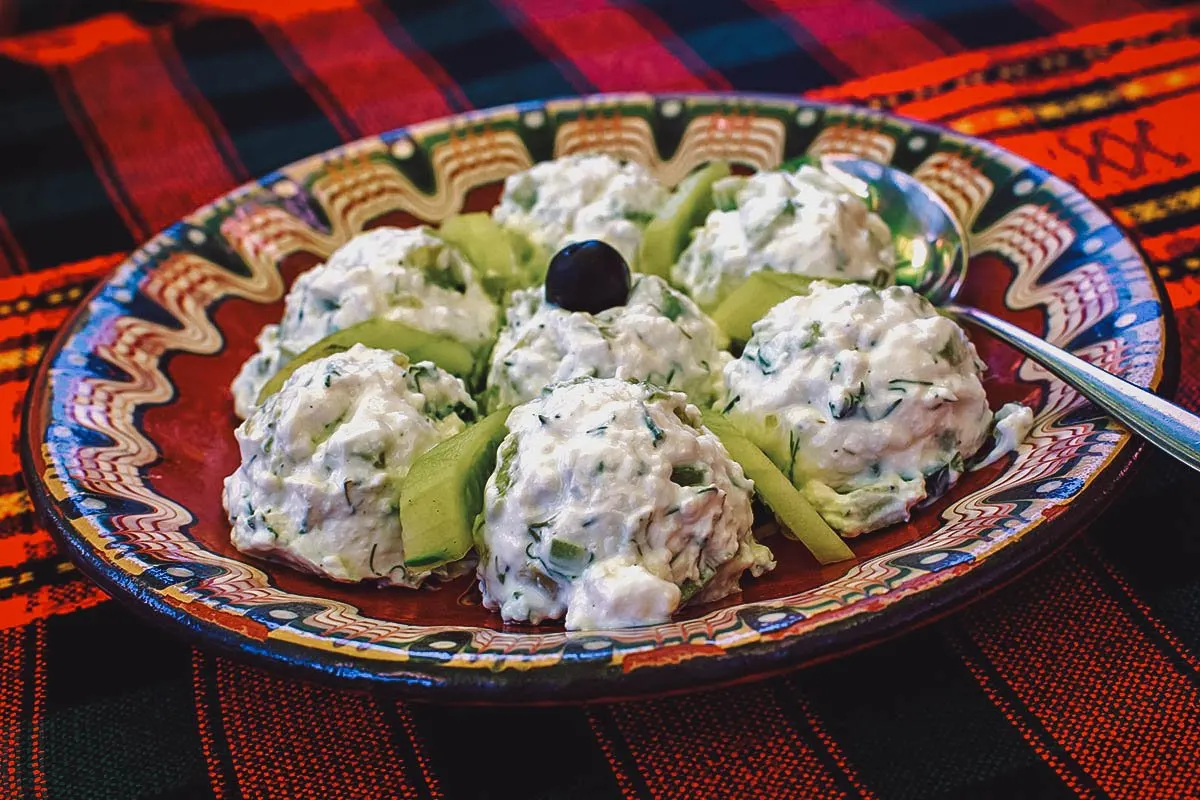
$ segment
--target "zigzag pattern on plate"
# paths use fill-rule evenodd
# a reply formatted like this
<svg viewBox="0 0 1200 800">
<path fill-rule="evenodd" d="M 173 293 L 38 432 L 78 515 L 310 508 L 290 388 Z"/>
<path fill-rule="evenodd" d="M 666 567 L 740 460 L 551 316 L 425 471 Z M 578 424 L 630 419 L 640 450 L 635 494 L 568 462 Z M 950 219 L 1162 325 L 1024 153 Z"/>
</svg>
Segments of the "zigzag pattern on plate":
<svg viewBox="0 0 1200 800">
<path fill-rule="evenodd" d="M 647 121 L 639 116 L 584 117 L 561 123 L 556 132 L 555 156 L 600 151 L 646 166 L 655 177 L 668 186 L 676 185 L 697 166 L 707 161 L 734 158 L 757 169 L 767 169 L 778 165 L 782 159 L 785 131 L 783 124 L 775 119 L 734 114 L 713 114 L 695 118 L 688 125 L 673 156 L 665 161 L 658 152 L 652 131 Z"/>
<path fill-rule="evenodd" d="M 141 291 L 181 323 L 178 330 L 133 317 L 118 317 L 105 340 L 94 344 L 96 353 L 129 375 L 129 381 L 92 378 L 81 381 L 76 388 L 76 397 L 67 405 L 75 422 L 107 435 L 114 443 L 110 446 L 80 448 L 69 473 L 91 491 L 135 500 L 151 507 L 149 512 L 121 516 L 121 527 L 139 533 L 135 548 L 147 552 L 173 548 L 172 535 L 192 521 L 189 511 L 145 487 L 139 469 L 158 458 L 157 447 L 138 430 L 134 422 L 136 408 L 166 402 L 173 396 L 174 388 L 160 368 L 162 355 L 168 352 L 214 353 L 224 344 L 221 336 L 206 313 L 214 301 L 230 295 L 261 301 L 282 291 L 277 271 L 256 272 L 246 279 L 193 254 L 175 253 L 166 257 L 148 276 Z"/>
<path fill-rule="evenodd" d="M 814 156 L 818 156 L 835 153 L 842 153 L 855 155 L 884 164 L 891 163 L 896 147 L 896 139 L 882 131 L 865 129 L 846 124 L 827 127 L 820 132 L 809 147 L 808 152 Z"/>
<path fill-rule="evenodd" d="M 994 185 L 972 162 L 958 153 L 946 152 L 936 152 L 920 164 L 914 172 L 914 177 L 924 183 L 944 200 L 962 224 L 965 231 L 971 230 L 978 215 L 994 192 Z"/>
</svg>

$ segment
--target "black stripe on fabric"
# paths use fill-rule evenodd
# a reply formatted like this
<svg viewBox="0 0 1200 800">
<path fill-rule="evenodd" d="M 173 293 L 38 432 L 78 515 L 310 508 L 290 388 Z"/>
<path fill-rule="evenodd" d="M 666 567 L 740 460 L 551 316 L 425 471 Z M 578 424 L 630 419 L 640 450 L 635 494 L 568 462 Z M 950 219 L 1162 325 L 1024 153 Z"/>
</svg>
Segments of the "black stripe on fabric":
<svg viewBox="0 0 1200 800">
<path fill-rule="evenodd" d="M 106 603 L 80 612 L 50 617 L 46 622 L 45 708 L 42 724 L 43 765 L 49 797 L 145 797 L 174 790 L 178 796 L 194 795 L 210 784 L 193 710 L 189 648 L 177 639 L 142 621 L 116 603 Z M 96 768 L 96 754 L 89 748 L 77 746 L 80 741 L 104 743 L 103 768 Z"/>
<path fill-rule="evenodd" d="M 1105 205 L 1111 208 L 1116 208 L 1159 199 L 1183 190 L 1187 190 L 1200 185 L 1200 171 L 1196 171 L 1162 182 L 1153 184 L 1129 191 L 1105 196 Z"/>
<path fill-rule="evenodd" d="M 861 793 L 814 730 L 803 707 L 803 693 L 790 676 L 772 681 L 770 687 L 772 696 L 780 710 L 796 733 L 804 742 L 822 764 L 825 769 L 834 779 L 840 791 L 847 797 L 861 796 Z"/>
<path fill-rule="evenodd" d="M 259 30 L 249 20 L 232 17 L 210 17 L 176 28 L 174 40 L 189 77 L 215 111 L 234 142 L 239 158 L 251 175 L 260 177 L 291 162 L 338 145 L 341 139 L 336 130 L 303 87 L 298 84 Z"/>
<path fill-rule="evenodd" d="M 617 783 L 591 731 L 584 710 L 575 707 L 491 708 L 441 707 L 412 704 L 408 709 L 444 796 L 499 800 L 510 797 L 514 786 L 519 786 L 521 798 L 569 797 L 573 800 L 609 798 L 620 795 Z M 464 752 L 464 741 L 479 731 L 488 731 L 487 746 L 471 748 L 469 754 Z M 522 767 L 531 763 L 531 742 L 536 742 L 536 768 Z M 508 780 L 482 781 L 481 776 L 514 776 Z M 465 763 L 472 765 L 470 770 L 460 768 Z"/>
<path fill-rule="evenodd" d="M 243 800 L 240 784 L 238 783 L 222 715 L 221 716 L 220 693 L 217 677 L 217 657 L 193 650 L 194 669 L 198 672 L 198 679 L 203 685 L 203 700 L 206 704 L 206 716 L 212 735 L 212 754 L 216 760 L 219 781 L 223 793 L 216 800 Z M 196 698 L 197 703 L 202 702 L 201 698 Z"/>
<path fill-rule="evenodd" d="M 529 21 L 521 11 L 511 3 L 503 2 L 498 4 L 502 14 L 516 27 L 529 43 L 551 60 L 578 93 L 591 93 L 597 91 L 597 87 L 577 68 L 571 58 Z"/>
<path fill-rule="evenodd" d="M 496 7 L 486 0 L 466 0 L 452 4 L 425 4 L 417 11 L 409 0 L 385 0 L 389 9 L 402 20 L 403 26 L 415 43 L 430 55 L 459 86 L 470 102 L 478 108 L 518 101 L 578 93 L 563 72 L 563 64 L 551 62 L 528 41 Z"/>
<path fill-rule="evenodd" d="M 26 595 L 44 587 L 62 585 L 81 578 L 79 573 L 71 562 L 58 555 L 52 557 L 27 561 L 18 566 L 0 568 L 0 600 Z"/>
<path fill-rule="evenodd" d="M 437 88 L 451 110 L 455 112 L 460 112 L 468 109 L 470 105 L 460 88 L 449 80 L 435 60 L 417 46 L 392 12 L 381 3 L 371 2 L 363 5 L 363 10 L 375 20 L 383 34 L 399 52 L 403 53 Z"/>
<path fill-rule="evenodd" d="M 663 20 L 707 66 L 724 76 L 735 87 L 742 90 L 793 93 L 831 84 L 836 78 L 792 38 L 777 21 L 761 14 L 741 1 L 717 3 L 688 0 L 649 0 L 640 4 Z"/>
<path fill-rule="evenodd" d="M 1055 773 L 1035 753 L 980 688 L 946 640 L 944 624 L 916 631 L 863 652 L 799 672 L 790 678 L 854 769 L 859 782 L 881 797 L 903 800 L 980 796 L 981 788 L 1010 780 L 1015 773 L 1025 774 L 1029 797 L 1072 797 Z M 799 730 L 810 727 L 802 716 L 792 722 Z M 786 713 L 796 712 L 781 705 Z"/>
<path fill-rule="evenodd" d="M 294 78 L 301 83 L 314 98 L 318 98 L 324 105 L 323 111 L 331 112 L 334 117 L 331 121 L 336 127 L 340 126 L 343 137 L 347 142 L 362 138 L 363 134 L 346 110 L 325 84 L 308 66 L 299 55 L 287 37 L 283 35 L 273 23 L 261 23 L 259 31 L 272 46 L 283 64 L 287 67 Z"/>
<path fill-rule="evenodd" d="M 637 796 L 641 798 L 654 797 L 641 772 L 609 707 L 601 705 L 595 705 L 587 708 L 584 712 L 598 729 L 600 734 L 608 741 L 612 750 L 612 756 L 628 781 L 632 784 Z"/>
<path fill-rule="evenodd" d="M 987 132 L 988 137 L 1004 136 L 1006 137 L 1030 133 L 1036 133 L 1075 126 L 1081 123 L 1112 117 L 1188 95 L 1194 92 L 1194 88 L 1186 87 L 1177 90 L 1132 100 L 1125 98 L 1103 109 L 1066 114 L 1059 118 L 1040 118 L 1035 122 L 1007 127 Z M 960 116 L 957 112 L 946 117 L 934 118 L 934 122 L 941 122 Z"/>
<path fill-rule="evenodd" d="M 1106 514 L 1102 525 L 1095 525 L 1090 537 L 1101 556 L 1117 569 L 1136 594 L 1194 656 L 1200 657 L 1200 576 L 1195 568 L 1200 556 L 1200 530 L 1194 522 L 1200 518 L 1200 493 L 1194 472 L 1159 451 L 1149 451 L 1142 457 L 1145 461 L 1130 487 Z M 1192 401 L 1177 397 L 1186 407 L 1195 408 L 1194 394 Z M 1131 546 L 1130 532 L 1137 532 L 1137 546 Z M 1181 329 L 1181 338 L 1188 336 L 1189 328 Z M 1200 258 L 1200 248 L 1196 248 L 1193 257 Z"/>
<path fill-rule="evenodd" d="M 953 116 L 960 117 L 986 110 L 1010 108 L 1016 105 L 1027 106 L 1051 102 L 1064 103 L 1080 96 L 1095 92 L 1111 91 L 1115 85 L 1147 76 L 1194 65 L 1200 61 L 1200 57 L 1189 55 L 1188 57 L 1143 68 L 1117 73 L 1079 85 L 1028 94 L 1023 94 L 994 99 L 956 109 Z M 1032 76 L 1029 70 L 1030 64 L 1019 61 L 1027 68 L 1025 74 L 1012 80 L 1023 82 Z M 1080 70 L 1084 66 L 1082 61 L 1077 66 Z M 1104 111 L 1103 116 L 1111 112 Z"/>
<path fill-rule="evenodd" d="M 0 56 L 0 149 L 8 156 L 0 167 L 0 210 L 33 271 L 94 256 L 98 252 L 128 251 L 136 242 L 115 209 L 61 105 L 50 76 L 40 68 Z"/>
<path fill-rule="evenodd" d="M 1111 575 L 1096 553 L 1087 546 L 1076 548 L 1074 552 L 1078 555 L 1083 565 L 1093 573 L 1104 592 L 1119 605 L 1136 628 L 1153 643 L 1170 662 L 1173 668 L 1182 675 L 1199 690 L 1200 688 L 1200 674 L 1150 620 L 1145 611 L 1133 603 L 1127 593 Z"/>
<path fill-rule="evenodd" d="M 984 0 L 972 3 L 946 2 L 942 0 L 887 0 L 888 4 L 909 20 L 918 19 L 933 23 L 948 33 L 968 49 L 978 49 L 1020 42 L 1040 37 L 1052 32 L 1020 8 L 1020 4 L 1006 0 Z"/>
<path fill-rule="evenodd" d="M 1136 229 L 1140 237 L 1157 236 L 1200 225 L 1200 209 L 1194 209 L 1186 212 L 1171 215 L 1158 220 L 1137 223 Z"/>
<path fill-rule="evenodd" d="M 404 773 L 409 776 L 411 784 L 416 788 L 418 796 L 422 800 L 434 796 L 426 780 L 412 741 L 407 731 L 396 704 L 402 702 L 385 696 L 372 698 L 382 715 L 395 751 L 398 753 L 403 763 Z"/>
<path fill-rule="evenodd" d="M 1050 733 L 1014 691 L 981 649 L 961 626 L 957 625 L 957 629 L 950 634 L 961 657 L 967 660 L 988 679 L 992 689 L 1020 720 L 1021 724 L 1039 741 L 1043 749 L 1052 755 L 1070 774 L 1070 778 L 1093 796 L 1104 797 L 1105 793 L 1099 785 Z M 1047 769 L 1059 782 L 1063 780 L 1047 763 Z M 1024 752 L 1029 755 L 1034 755 L 1034 751 L 1025 743 Z M 964 714 L 961 720 L 966 721 Z"/>
<path fill-rule="evenodd" d="M 42 0 L 15 0 L 18 31 L 24 33 L 77 23 L 104 13 L 119 11 L 127 4 L 127 0 L 56 0 L 49 2 Z"/>
<path fill-rule="evenodd" d="M 252 177 L 236 151 L 236 147 L 229 139 L 206 98 L 192 81 L 169 35 L 154 31 L 152 42 L 172 84 L 180 94 L 194 109 L 197 118 L 208 134 L 209 138 L 232 177 L 239 182 L 249 181 Z"/>
<path fill-rule="evenodd" d="M 891 93 L 865 95 L 857 98 L 858 102 L 884 108 L 892 108 L 910 103 L 917 99 L 928 99 L 944 95 L 965 85 L 997 82 L 1005 72 L 1011 75 L 1016 68 L 1022 70 L 1022 80 L 1029 81 L 1082 71 L 1099 62 L 1110 60 L 1112 56 L 1125 50 L 1156 45 L 1166 41 L 1188 39 L 1200 32 L 1200 18 L 1177 22 L 1167 28 L 1100 45 L 1090 45 L 1079 47 L 1060 47 L 1053 50 L 1016 59 L 994 63 L 982 69 L 972 70 L 938 82 Z"/>
</svg>

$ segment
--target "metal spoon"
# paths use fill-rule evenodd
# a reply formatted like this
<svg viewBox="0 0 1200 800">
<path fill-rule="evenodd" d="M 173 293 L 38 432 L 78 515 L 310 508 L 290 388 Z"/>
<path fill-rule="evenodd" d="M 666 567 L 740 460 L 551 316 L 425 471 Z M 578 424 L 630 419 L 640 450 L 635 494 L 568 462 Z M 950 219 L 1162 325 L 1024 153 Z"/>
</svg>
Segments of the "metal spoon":
<svg viewBox="0 0 1200 800">
<path fill-rule="evenodd" d="M 875 209 L 890 227 L 899 253 L 911 262 L 897 271 L 897 282 L 909 285 L 957 319 L 973 323 L 1030 357 L 1139 435 L 1193 469 L 1200 471 L 1200 418 L 1162 398 L 1073 355 L 1035 335 L 986 312 L 953 302 L 965 278 L 968 259 L 967 238 L 956 216 L 936 193 L 914 178 L 896 169 L 851 156 L 829 155 L 821 158 L 822 166 L 865 199 L 869 196 Z"/>
</svg>

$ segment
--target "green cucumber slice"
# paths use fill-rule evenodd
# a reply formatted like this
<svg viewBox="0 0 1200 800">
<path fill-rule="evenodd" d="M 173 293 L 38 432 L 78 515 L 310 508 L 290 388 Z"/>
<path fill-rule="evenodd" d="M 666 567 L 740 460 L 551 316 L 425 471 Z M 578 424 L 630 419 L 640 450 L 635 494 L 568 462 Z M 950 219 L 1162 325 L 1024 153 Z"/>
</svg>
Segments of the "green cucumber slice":
<svg viewBox="0 0 1200 800">
<path fill-rule="evenodd" d="M 300 367 L 315 360 L 346 351 L 356 344 L 404 353 L 411 362 L 429 361 L 470 383 L 476 379 L 481 361 L 471 349 L 450 337 L 426 332 L 397 321 L 375 318 L 338 331 L 317 342 L 280 368 L 261 389 L 258 398 L 259 406 L 279 390 L 287 379 Z"/>
<path fill-rule="evenodd" d="M 409 471 L 400 483 L 398 506 L 406 568 L 430 569 L 462 559 L 474 545 L 472 533 L 476 517 L 482 509 L 485 485 L 495 466 L 498 446 L 507 434 L 506 424 L 510 409 L 503 409 L 492 414 L 458 434 L 441 442 L 415 459 Z"/>
<path fill-rule="evenodd" d="M 510 291 L 539 283 L 549 257 L 520 233 L 500 226 L 487 212 L 477 212 L 452 216 L 443 221 L 437 232 L 438 236 L 462 252 L 475 269 L 486 291 L 495 298 L 502 298 Z"/>
<path fill-rule="evenodd" d="M 645 229 L 639 251 L 637 271 L 668 279 L 671 269 L 687 245 L 693 229 L 701 225 L 714 207 L 712 187 L 715 182 L 731 174 L 731 168 L 727 162 L 720 161 L 711 163 L 693 172 L 682 181 Z"/>
<path fill-rule="evenodd" d="M 704 410 L 702 414 L 703 423 L 722 443 L 732 458 L 740 464 L 747 475 L 755 482 L 757 493 L 783 524 L 785 534 L 801 542 L 821 564 L 830 564 L 854 558 L 853 552 L 821 517 L 801 493 L 763 452 L 739 431 L 729 419 L 715 410 Z"/>
<path fill-rule="evenodd" d="M 712 318 L 717 324 L 732 340 L 744 343 L 751 337 L 753 325 L 775 306 L 793 296 L 807 294 L 813 279 L 798 275 L 768 271 L 761 271 L 753 273 L 712 312 Z"/>
</svg>

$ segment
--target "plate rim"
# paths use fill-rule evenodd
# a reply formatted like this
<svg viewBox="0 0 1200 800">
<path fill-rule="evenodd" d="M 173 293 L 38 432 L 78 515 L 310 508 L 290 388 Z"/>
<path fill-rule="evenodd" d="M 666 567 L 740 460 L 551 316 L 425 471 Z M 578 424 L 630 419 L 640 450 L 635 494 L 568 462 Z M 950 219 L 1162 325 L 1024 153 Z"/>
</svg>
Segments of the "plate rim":
<svg viewBox="0 0 1200 800">
<path fill-rule="evenodd" d="M 447 704 L 496 705 L 555 705 L 600 702 L 687 693 L 767 678 L 865 649 L 951 615 L 1027 573 L 1078 536 L 1127 487 L 1147 445 L 1131 433 L 1101 472 L 1054 516 L 961 575 L 895 600 L 884 609 L 867 609 L 848 619 L 839 619 L 803 636 L 739 645 L 735 650 L 625 671 L 610 663 L 582 674 L 573 669 L 501 670 L 444 670 L 437 663 L 377 662 L 377 669 L 364 669 L 359 661 L 285 640 L 257 642 L 166 602 L 144 582 L 113 567 L 73 531 L 36 468 L 33 428 L 39 409 L 47 427 L 53 423 L 46 408 L 50 397 L 49 366 L 89 315 L 90 303 L 105 290 L 118 264 L 85 295 L 55 333 L 32 376 L 22 403 L 18 449 L 22 471 L 36 514 L 45 521 L 54 541 L 88 579 L 141 617 L 191 643 L 276 672 L 334 686 L 399 693 L 409 700 Z M 986 150 L 999 150 L 1059 181 L 1094 205 L 1133 248 L 1146 266 L 1161 311 L 1164 334 L 1162 360 L 1155 393 L 1171 399 L 1177 391 L 1180 371 L 1178 324 L 1164 284 L 1139 242 L 1101 203 L 1074 184 L 995 143 L 893 112 L 842 101 L 823 101 L 795 94 L 756 92 L 659 92 L 625 91 L 533 99 L 456 113 L 379 132 L 303 157 L 228 190 L 181 218 L 185 219 L 223 198 L 234 196 L 295 165 L 336 154 L 359 143 L 425 125 L 490 116 L 504 109 L 542 109 L 557 102 L 627 101 L 633 98 L 784 102 L 871 115 L 950 135 Z M 123 263 L 180 220 L 133 247 Z"/>
</svg>

